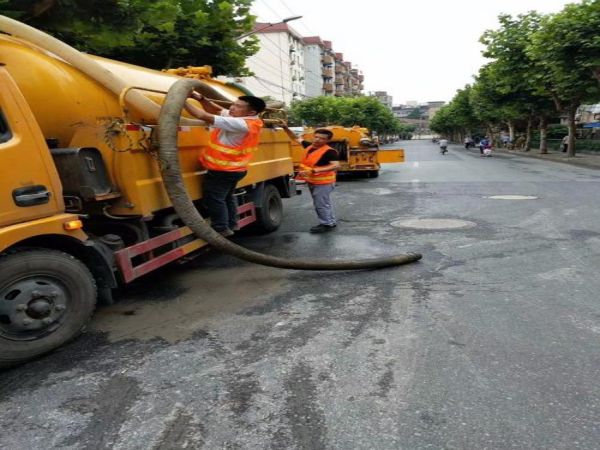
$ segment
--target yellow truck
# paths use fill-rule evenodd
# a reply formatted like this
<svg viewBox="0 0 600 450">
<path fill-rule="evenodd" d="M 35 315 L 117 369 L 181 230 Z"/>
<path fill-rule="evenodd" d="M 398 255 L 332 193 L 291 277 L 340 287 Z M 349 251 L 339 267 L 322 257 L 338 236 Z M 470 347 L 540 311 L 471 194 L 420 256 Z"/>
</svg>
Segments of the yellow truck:
<svg viewBox="0 0 600 450">
<path fill-rule="evenodd" d="M 333 135 L 330 146 L 336 149 L 340 156 L 340 168 L 338 172 L 344 174 L 355 174 L 373 178 L 378 177 L 382 163 L 395 163 L 404 162 L 404 149 L 391 149 L 381 150 L 377 138 L 371 137 L 367 128 L 357 126 L 351 127 L 333 126 L 321 127 L 332 131 Z M 291 148 L 295 167 L 300 163 L 305 150 L 299 145 L 295 145 Z M 311 142 L 315 129 L 307 128 L 300 138 Z"/>
<path fill-rule="evenodd" d="M 110 303 L 112 289 L 187 255 L 207 244 L 195 238 L 174 212 L 163 185 L 153 144 L 157 110 L 168 88 L 182 76 L 201 79 L 205 96 L 227 103 L 246 93 L 237 87 L 211 78 L 209 68 L 189 69 L 170 74 L 79 53 L 55 40 L 7 18 L 0 17 L 0 47 L 0 253 L 0 367 L 5 367 L 50 351 L 76 336 L 89 320 L 98 299 Z M 252 225 L 266 232 L 276 230 L 282 219 L 282 198 L 294 196 L 293 169 L 289 139 L 281 129 L 265 128 L 247 175 L 238 185 L 237 196 L 242 227 Z M 205 172 L 198 162 L 198 154 L 208 141 L 208 128 L 189 120 L 179 127 L 178 145 L 183 177 L 190 196 L 199 205 L 202 197 L 201 178 Z"/>
</svg>

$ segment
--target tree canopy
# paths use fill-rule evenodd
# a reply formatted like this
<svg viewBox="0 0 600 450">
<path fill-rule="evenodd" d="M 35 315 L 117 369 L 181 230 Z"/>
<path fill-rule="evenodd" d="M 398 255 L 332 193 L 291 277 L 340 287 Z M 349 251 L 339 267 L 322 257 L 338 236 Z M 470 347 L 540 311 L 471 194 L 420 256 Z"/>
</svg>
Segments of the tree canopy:
<svg viewBox="0 0 600 450">
<path fill-rule="evenodd" d="M 252 30 L 256 18 L 250 14 L 251 0 L 85 0 L 0 0 L 0 13 L 15 18 L 50 34 L 82 51 L 156 69 L 193 65 L 211 65 L 215 74 L 223 74 L 240 76 L 250 74 L 244 67 L 245 59 L 258 51 L 257 39 L 251 37 L 242 41 L 235 40 L 242 34 Z"/>
<path fill-rule="evenodd" d="M 575 113 L 580 104 L 600 102 L 600 2 L 596 0 L 584 0 L 577 4 L 570 4 L 557 14 L 543 15 L 534 11 L 514 17 L 509 15 L 499 15 L 500 28 L 486 31 L 480 39 L 485 46 L 483 54 L 491 61 L 481 68 L 466 98 L 461 92 L 434 117 L 431 126 L 434 131 L 452 136 L 464 135 L 474 126 L 487 129 L 491 133 L 507 126 L 512 134 L 515 124 L 527 124 L 526 150 L 530 139 L 532 126 L 536 123 L 540 126 L 540 151 L 545 152 L 546 129 L 549 118 L 560 114 L 567 117 L 569 124 L 569 155 L 575 155 Z M 470 119 L 465 122 L 466 110 Z"/>
<path fill-rule="evenodd" d="M 380 134 L 399 134 L 404 131 L 408 131 L 395 117 L 392 112 L 374 97 L 343 97 L 321 96 L 292 103 L 290 112 L 291 122 L 312 126 L 323 126 L 332 125 L 351 126 L 358 125 L 367 128 Z"/>
</svg>

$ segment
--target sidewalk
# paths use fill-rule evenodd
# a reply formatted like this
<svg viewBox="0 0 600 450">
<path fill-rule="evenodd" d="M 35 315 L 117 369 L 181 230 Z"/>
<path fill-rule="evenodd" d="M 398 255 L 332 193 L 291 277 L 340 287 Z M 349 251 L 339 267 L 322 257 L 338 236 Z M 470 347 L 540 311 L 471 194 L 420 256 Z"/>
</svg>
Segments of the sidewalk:
<svg viewBox="0 0 600 450">
<path fill-rule="evenodd" d="M 600 169 L 600 154 L 584 153 L 579 153 L 574 157 L 567 157 L 565 153 L 549 150 L 547 154 L 540 154 L 538 149 L 532 149 L 527 152 L 520 150 L 509 150 L 505 148 L 494 148 L 493 151 L 497 153 L 511 154 L 512 155 L 522 157 L 534 158 L 569 164 L 575 166 L 593 169 Z"/>
</svg>

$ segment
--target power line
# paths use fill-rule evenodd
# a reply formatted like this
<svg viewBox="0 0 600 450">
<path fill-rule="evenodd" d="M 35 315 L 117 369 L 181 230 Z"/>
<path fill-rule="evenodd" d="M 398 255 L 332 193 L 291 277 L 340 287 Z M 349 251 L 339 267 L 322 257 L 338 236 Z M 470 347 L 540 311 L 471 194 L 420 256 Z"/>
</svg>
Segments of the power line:
<svg viewBox="0 0 600 450">
<path fill-rule="evenodd" d="M 303 28 L 310 34 L 313 35 L 318 35 L 306 25 L 305 21 L 301 19 L 301 20 L 298 21 Z M 298 14 L 292 10 L 287 4 L 284 0 L 279 0 L 280 2 L 284 7 L 292 16 L 296 16 Z"/>
<path fill-rule="evenodd" d="M 279 13 L 272 8 L 265 0 L 259 0 L 270 10 L 274 13 L 276 17 L 282 17 Z"/>
</svg>

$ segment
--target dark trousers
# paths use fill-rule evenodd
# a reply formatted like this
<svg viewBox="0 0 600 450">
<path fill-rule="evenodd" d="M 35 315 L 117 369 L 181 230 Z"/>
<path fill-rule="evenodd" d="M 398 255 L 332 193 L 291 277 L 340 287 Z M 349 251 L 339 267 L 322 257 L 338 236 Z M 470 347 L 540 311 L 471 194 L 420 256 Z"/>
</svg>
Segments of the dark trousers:
<svg viewBox="0 0 600 450">
<path fill-rule="evenodd" d="M 237 201 L 233 195 L 237 184 L 246 174 L 246 171 L 240 172 L 216 171 L 210 170 L 203 176 L 203 200 L 211 221 L 211 226 L 217 231 L 223 231 L 227 229 L 233 229 L 237 224 Z"/>
</svg>

